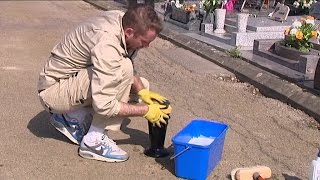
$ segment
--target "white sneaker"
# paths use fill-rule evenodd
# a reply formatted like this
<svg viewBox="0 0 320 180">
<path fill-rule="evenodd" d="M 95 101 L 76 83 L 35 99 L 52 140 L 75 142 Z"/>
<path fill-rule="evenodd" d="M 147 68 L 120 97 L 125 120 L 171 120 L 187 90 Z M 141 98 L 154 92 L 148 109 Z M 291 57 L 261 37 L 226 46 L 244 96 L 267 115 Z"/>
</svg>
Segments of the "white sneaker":
<svg viewBox="0 0 320 180">
<path fill-rule="evenodd" d="M 102 136 L 95 139 L 94 141 L 90 142 L 88 140 L 89 138 L 85 136 L 81 142 L 79 150 L 79 155 L 84 158 L 91 159 L 92 159 L 109 162 L 119 162 L 126 161 L 129 157 L 127 153 L 117 146 L 115 142 L 114 141 L 103 134 Z"/>
</svg>

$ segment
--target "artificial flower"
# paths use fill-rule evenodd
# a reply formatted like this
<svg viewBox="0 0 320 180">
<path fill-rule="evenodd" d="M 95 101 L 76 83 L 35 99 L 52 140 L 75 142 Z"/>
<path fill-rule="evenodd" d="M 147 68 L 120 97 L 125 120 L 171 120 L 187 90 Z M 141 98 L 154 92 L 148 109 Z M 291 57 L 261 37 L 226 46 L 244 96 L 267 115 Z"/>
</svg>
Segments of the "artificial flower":
<svg viewBox="0 0 320 180">
<path fill-rule="evenodd" d="M 291 35 L 296 35 L 296 34 L 298 31 L 298 29 L 295 28 L 291 29 L 292 30 L 288 33 Z"/>
<path fill-rule="evenodd" d="M 292 26 L 296 28 L 301 27 L 302 23 L 300 21 L 296 20 L 295 20 L 292 25 Z"/>
<path fill-rule="evenodd" d="M 303 33 L 301 31 L 297 31 L 297 33 L 295 35 L 296 38 L 300 40 L 304 37 Z"/>
<path fill-rule="evenodd" d="M 316 31 L 311 31 L 311 35 L 314 39 L 315 38 L 318 36 L 318 32 Z"/>
<path fill-rule="evenodd" d="M 320 30 L 320 25 L 316 25 L 315 22 L 314 17 L 310 16 L 305 16 L 307 17 L 303 17 L 298 21 L 299 20 L 294 21 L 291 27 L 286 29 L 285 29 L 284 33 L 286 37 L 284 41 L 284 45 L 288 47 L 292 47 L 304 52 L 309 52 L 313 45 L 309 40 L 312 38 L 320 38 L 319 32 Z"/>
<path fill-rule="evenodd" d="M 305 22 L 306 23 L 308 23 L 314 25 L 315 24 L 315 20 L 313 19 L 309 19 L 307 18 Z"/>
</svg>

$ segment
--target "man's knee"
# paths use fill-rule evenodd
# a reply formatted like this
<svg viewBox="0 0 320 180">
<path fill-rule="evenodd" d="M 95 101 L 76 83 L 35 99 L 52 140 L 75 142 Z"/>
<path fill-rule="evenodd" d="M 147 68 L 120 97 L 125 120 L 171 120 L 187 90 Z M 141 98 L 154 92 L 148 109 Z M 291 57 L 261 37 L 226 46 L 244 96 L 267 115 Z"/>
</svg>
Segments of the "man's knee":
<svg viewBox="0 0 320 180">
<path fill-rule="evenodd" d="M 143 77 L 140 77 L 142 83 L 146 90 L 147 88 L 149 91 L 150 87 L 150 84 L 148 80 Z"/>
</svg>

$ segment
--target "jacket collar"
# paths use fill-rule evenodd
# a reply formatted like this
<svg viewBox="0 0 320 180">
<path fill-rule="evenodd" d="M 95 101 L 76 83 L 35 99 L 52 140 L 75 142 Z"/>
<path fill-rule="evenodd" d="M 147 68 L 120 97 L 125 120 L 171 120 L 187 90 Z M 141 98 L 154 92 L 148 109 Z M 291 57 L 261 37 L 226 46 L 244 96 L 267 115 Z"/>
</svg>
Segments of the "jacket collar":
<svg viewBox="0 0 320 180">
<path fill-rule="evenodd" d="M 122 17 L 124 16 L 120 16 L 119 19 L 121 31 L 120 36 L 121 34 L 121 42 L 126 54 L 127 57 L 128 55 L 128 51 L 126 46 L 125 35 L 123 26 L 122 21 Z"/>
</svg>

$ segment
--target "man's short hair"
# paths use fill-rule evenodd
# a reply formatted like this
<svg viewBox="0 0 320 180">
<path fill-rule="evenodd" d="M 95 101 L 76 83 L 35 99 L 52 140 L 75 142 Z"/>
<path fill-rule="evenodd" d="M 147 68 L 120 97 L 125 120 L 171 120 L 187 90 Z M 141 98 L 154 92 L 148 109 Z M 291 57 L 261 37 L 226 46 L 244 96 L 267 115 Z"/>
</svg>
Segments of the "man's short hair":
<svg viewBox="0 0 320 180">
<path fill-rule="evenodd" d="M 154 10 L 150 5 L 139 4 L 129 8 L 124 15 L 122 21 L 124 29 L 129 28 L 133 28 L 137 33 L 141 35 L 145 34 L 149 29 L 154 30 L 158 33 L 162 30 L 163 26 L 162 27 L 162 22 L 155 11 Z"/>
</svg>

